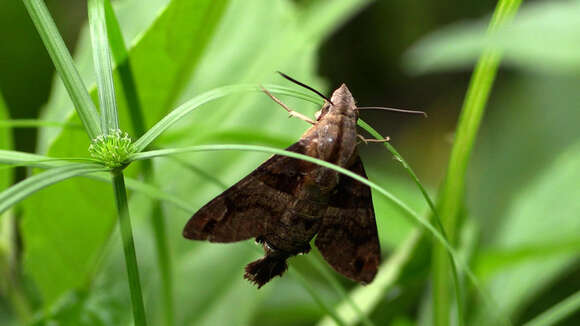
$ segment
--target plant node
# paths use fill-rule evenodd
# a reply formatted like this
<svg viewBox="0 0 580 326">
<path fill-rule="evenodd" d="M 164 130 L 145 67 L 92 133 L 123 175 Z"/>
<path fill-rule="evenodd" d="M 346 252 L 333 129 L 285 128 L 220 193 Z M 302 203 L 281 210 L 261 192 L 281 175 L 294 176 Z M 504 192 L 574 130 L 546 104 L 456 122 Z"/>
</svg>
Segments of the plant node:
<svg viewBox="0 0 580 326">
<path fill-rule="evenodd" d="M 127 160 L 130 154 L 134 153 L 134 147 L 131 139 L 127 133 L 122 131 L 119 129 L 111 129 L 108 134 L 99 136 L 93 140 L 89 148 L 89 152 L 92 157 L 100 161 L 106 166 L 113 169 L 123 167 L 128 163 Z"/>
</svg>

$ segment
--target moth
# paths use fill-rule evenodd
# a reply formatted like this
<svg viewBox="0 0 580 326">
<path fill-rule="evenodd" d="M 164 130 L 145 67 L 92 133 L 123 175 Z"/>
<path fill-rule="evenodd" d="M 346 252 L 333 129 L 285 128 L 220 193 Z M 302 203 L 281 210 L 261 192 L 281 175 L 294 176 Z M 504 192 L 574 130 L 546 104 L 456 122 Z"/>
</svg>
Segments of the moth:
<svg viewBox="0 0 580 326">
<path fill-rule="evenodd" d="M 251 173 L 205 205 L 190 218 L 183 230 L 183 236 L 188 239 L 224 243 L 235 242 L 253 238 L 264 247 L 265 257 L 248 264 L 243 277 L 256 284 L 259 288 L 276 276 L 281 276 L 288 268 L 287 259 L 295 255 L 308 253 L 311 249 L 310 242 L 315 237 L 314 243 L 326 261 L 338 272 L 350 279 L 365 284 L 369 283 L 374 279 L 381 259 L 381 254 L 370 187 L 330 169 L 309 162 L 275 154 Z M 357 130 L 358 110 L 353 97 L 347 86 L 343 84 L 334 91 L 330 99 L 308 86 L 282 74 L 286 78 L 315 92 L 325 98 L 323 106 L 316 114 L 316 120 L 311 120 L 290 109 L 268 92 L 264 91 L 293 115 L 311 123 L 312 127 L 303 134 L 299 141 L 288 147 L 288 151 L 304 154 L 338 165 L 366 178 L 365 171 L 357 149 L 358 134 Z"/>
</svg>

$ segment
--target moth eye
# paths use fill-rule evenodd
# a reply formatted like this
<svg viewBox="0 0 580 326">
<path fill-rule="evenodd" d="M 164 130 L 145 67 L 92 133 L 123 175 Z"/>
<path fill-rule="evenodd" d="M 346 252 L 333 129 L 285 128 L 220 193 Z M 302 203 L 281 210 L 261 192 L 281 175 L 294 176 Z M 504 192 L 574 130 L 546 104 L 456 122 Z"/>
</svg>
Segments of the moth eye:
<svg viewBox="0 0 580 326">
<path fill-rule="evenodd" d="M 319 120 L 321 116 L 322 112 L 322 109 L 318 111 L 314 114 L 316 120 Z"/>
</svg>

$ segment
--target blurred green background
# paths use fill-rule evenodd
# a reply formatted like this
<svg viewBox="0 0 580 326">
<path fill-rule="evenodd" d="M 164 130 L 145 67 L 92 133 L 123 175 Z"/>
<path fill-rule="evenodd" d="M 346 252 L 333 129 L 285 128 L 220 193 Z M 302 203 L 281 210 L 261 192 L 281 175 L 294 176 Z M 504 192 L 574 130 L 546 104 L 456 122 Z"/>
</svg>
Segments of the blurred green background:
<svg viewBox="0 0 580 326">
<path fill-rule="evenodd" d="M 243 82 L 289 84 L 274 73 L 278 69 L 328 94 L 341 83 L 346 83 L 361 106 L 384 106 L 424 110 L 430 118 L 377 111 L 362 113 L 362 118 L 391 139 L 435 198 L 445 172 L 456 124 L 474 63 L 488 42 L 504 47 L 504 59 L 495 83 L 470 164 L 460 235 L 457 245 L 497 305 L 490 310 L 466 283 L 468 325 L 492 325 L 498 309 L 519 326 L 580 289 L 580 1 L 525 1 L 514 22 L 491 42 L 484 33 L 496 1 L 422 0 L 398 1 L 303 1 L 241 0 L 200 1 L 125 0 L 114 2 L 134 68 L 148 128 L 183 101 L 218 86 Z M 75 178 L 34 195 L 12 212 L 16 226 L 8 226 L 3 218 L 0 268 L 20 282 L 37 325 L 127 325 L 131 316 L 120 244 L 116 233 L 110 185 Z M 258 254 L 246 244 L 221 245 L 183 241 L 180 230 L 191 214 L 168 204 L 163 205 L 172 255 L 176 325 L 316 325 L 326 313 L 290 274 L 257 291 L 242 279 L 242 267 Z M 0 3 L 0 89 L 10 118 L 74 121 L 73 108 L 22 2 L 5 0 Z M 251 93 L 228 97 L 203 107 L 166 133 L 154 146 L 169 147 L 209 143 L 253 143 L 284 147 L 296 140 L 308 126 L 291 118 L 262 94 Z M 202 170 L 229 186 L 256 167 L 267 156 L 235 153 L 199 153 L 155 161 L 155 185 L 198 208 L 223 190 L 192 171 Z M 431 325 L 429 241 L 422 241 L 394 284 L 380 294 L 370 316 L 375 325 Z M 148 315 L 153 326 L 165 323 L 150 219 L 152 206 L 150 198 L 135 191 L 130 198 Z M 84 0 L 45 1 L 88 86 L 94 83 Z M 13 149 L 59 156 L 87 156 L 88 140 L 79 128 L 19 128 L 12 130 Z M 360 150 L 370 178 L 422 213 L 427 213 L 427 204 L 397 162 L 380 145 L 361 146 Z M 403 217 L 382 197 L 374 196 L 384 260 L 411 234 L 414 224 Z M 304 257 L 296 257 L 290 263 L 308 277 L 317 293 L 333 306 L 342 299 Z M 19 325 L 13 298 L 5 290 L 0 298 L 0 325 Z M 310 116 L 317 108 L 311 104 L 290 98 L 284 100 L 294 109 Z M 557 325 L 580 325 L 579 311 Z M 120 124 L 128 131 L 133 130 L 124 112 Z M 30 171 L 19 169 L 12 180 L 24 178 Z M 341 282 L 348 290 L 356 286 L 341 277 Z"/>
</svg>

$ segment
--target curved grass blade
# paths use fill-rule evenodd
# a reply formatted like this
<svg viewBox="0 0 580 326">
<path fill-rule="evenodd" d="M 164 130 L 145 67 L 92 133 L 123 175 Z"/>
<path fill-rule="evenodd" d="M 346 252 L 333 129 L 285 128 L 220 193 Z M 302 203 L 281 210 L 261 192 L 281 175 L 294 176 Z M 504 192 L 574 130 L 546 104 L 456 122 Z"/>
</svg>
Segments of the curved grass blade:
<svg viewBox="0 0 580 326">
<path fill-rule="evenodd" d="M 24 166 L 41 167 L 54 167 L 69 164 L 77 164 L 72 162 L 94 163 L 98 163 L 97 160 L 90 158 L 53 158 L 41 155 L 24 152 L 8 150 L 0 150 L 0 164 Z"/>
<path fill-rule="evenodd" d="M 220 180 L 197 167 L 176 157 L 167 156 L 179 164 L 197 174 L 209 182 L 214 184 L 224 191 L 229 187 Z M 345 289 L 340 284 L 337 279 L 324 268 L 317 259 L 310 255 L 306 256 L 317 268 L 320 267 L 321 272 L 323 275 L 335 289 L 338 293 L 342 295 L 347 302 L 349 299 Z M 337 316 L 335 312 L 320 298 L 312 298 L 329 314 L 330 318 L 339 324 L 343 323 Z M 309 293 L 311 293 L 311 287 L 303 276 L 299 275 L 298 279 Z M 369 317 L 362 315 L 359 319 L 366 321 L 365 325 L 373 325 L 373 323 L 367 318 Z M 361 310 L 354 302 L 350 301 L 351 307 L 362 314 Z M 191 209 L 188 213 L 194 212 L 196 209 Z M 294 270 L 296 274 L 300 271 Z"/>
<path fill-rule="evenodd" d="M 128 160 L 141 160 L 170 155 L 193 152 L 217 151 L 232 150 L 259 152 L 281 155 L 306 161 L 328 168 L 350 177 L 374 189 L 384 196 L 396 205 L 404 215 L 410 217 L 413 221 L 429 231 L 452 255 L 455 261 L 461 266 L 462 270 L 469 272 L 468 267 L 460 260 L 458 255 L 454 248 L 448 243 L 438 230 L 427 221 L 422 218 L 413 210 L 399 199 L 378 185 L 346 169 L 325 161 L 305 155 L 274 148 L 252 145 L 220 144 L 218 145 L 204 145 L 192 146 L 181 148 L 156 150 L 132 154 Z"/>
<path fill-rule="evenodd" d="M 438 209 L 451 241 L 455 238 L 460 209 L 464 199 L 465 179 L 467 168 L 476 137 L 501 58 L 500 52 L 495 49 L 487 49 L 481 55 L 476 65 L 470 81 L 457 126 L 455 139 L 452 149 L 445 177 L 438 202 Z M 433 269 L 433 313 L 435 326 L 447 326 L 449 322 L 450 305 L 449 300 L 449 279 L 447 258 L 443 248 L 435 246 L 432 253 Z M 514 16 L 521 4 L 521 0 L 499 0 L 495 9 L 488 29 L 488 33 L 493 33 L 503 24 Z"/>
<path fill-rule="evenodd" d="M 524 326 L 545 326 L 556 325 L 570 315 L 576 311 L 580 310 L 580 291 L 578 291 L 573 294 L 550 308 L 533 319 L 524 324 Z"/>
<path fill-rule="evenodd" d="M 122 88 L 122 93 L 125 97 L 134 135 L 139 136 L 146 132 L 145 120 L 141 103 L 138 94 L 137 86 L 135 82 L 131 60 L 121 31 L 119 22 L 109 0 L 105 0 L 105 15 L 110 48 L 112 57 L 116 63 L 116 68 L 121 82 L 118 86 Z"/>
<path fill-rule="evenodd" d="M 132 154 L 128 160 L 140 160 L 182 153 L 205 151 L 215 151 L 234 150 L 260 152 L 281 155 L 306 161 L 328 168 L 350 177 L 364 184 L 377 191 L 393 203 L 406 216 L 410 218 L 415 223 L 428 230 L 438 243 L 440 243 L 448 251 L 456 265 L 460 268 L 486 301 L 492 303 L 493 301 L 482 288 L 474 274 L 469 267 L 460 257 L 457 252 L 437 229 L 429 223 L 429 221 L 420 217 L 416 212 L 396 197 L 378 185 L 348 170 L 328 162 L 305 155 L 274 148 L 262 146 L 248 145 L 224 144 L 218 145 L 204 145 L 192 146 L 181 148 L 157 150 Z M 503 323 L 509 324 L 509 320 L 501 319 Z"/>
<path fill-rule="evenodd" d="M 101 126 L 103 134 L 108 134 L 110 130 L 115 130 L 119 129 L 117 110 L 112 72 L 112 67 L 105 15 L 104 0 L 88 0 L 88 18 L 90 30 L 94 64 L 95 66 L 97 88 L 101 113 Z"/>
<path fill-rule="evenodd" d="M 96 164 L 74 164 L 55 168 L 41 173 L 28 178 L 1 192 L 0 195 L 0 213 L 13 206 L 25 198 L 42 189 L 55 183 L 77 176 L 85 175 L 91 173 L 107 171 L 110 169 L 108 169 Z"/>
<path fill-rule="evenodd" d="M 90 139 L 94 139 L 101 134 L 101 127 L 99 121 L 99 115 L 80 76 L 79 72 L 77 71 L 72 58 L 65 45 L 51 16 L 42 0 L 23 0 L 27 10 L 54 64 L 56 69 L 62 80 L 65 86 Z"/>
<path fill-rule="evenodd" d="M 234 93 L 258 91 L 262 91 L 260 85 L 248 84 L 239 84 L 220 87 L 201 94 L 184 103 L 169 113 L 152 127 L 134 143 L 136 152 L 142 151 L 162 133 L 174 124 L 198 107 L 206 103 Z M 267 85 L 268 90 L 275 94 L 286 95 L 290 95 L 306 99 L 315 103 L 320 103 L 320 100 L 311 96 L 297 91 L 293 89 L 280 86 L 274 86 Z"/>
</svg>

